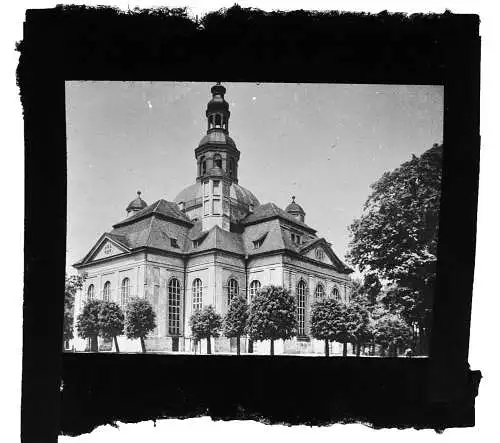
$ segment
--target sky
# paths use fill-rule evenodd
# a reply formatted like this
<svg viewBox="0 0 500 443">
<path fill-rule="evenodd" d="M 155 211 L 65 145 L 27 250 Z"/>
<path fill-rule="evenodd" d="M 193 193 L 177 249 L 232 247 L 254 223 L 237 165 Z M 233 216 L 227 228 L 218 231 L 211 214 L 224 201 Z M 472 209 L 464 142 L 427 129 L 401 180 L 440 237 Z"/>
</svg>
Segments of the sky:
<svg viewBox="0 0 500 443">
<path fill-rule="evenodd" d="M 385 172 L 396 168 L 413 154 L 420 155 L 435 143 L 442 143 L 443 123 L 443 86 L 255 83 L 224 83 L 231 114 L 228 130 L 241 153 L 239 164 L 239 184 L 253 192 L 261 203 L 272 202 L 285 209 L 293 194 L 306 213 L 306 223 L 317 230 L 319 236 L 327 239 L 338 256 L 343 259 L 349 243 L 348 227 L 362 212 L 362 207 L 370 193 L 370 186 Z M 213 83 L 161 82 L 73 82 L 66 82 L 66 111 L 68 179 L 67 269 L 86 254 L 101 235 L 126 216 L 125 208 L 139 189 L 149 205 L 161 198 L 172 202 L 183 188 L 195 182 L 196 170 L 194 150 L 207 130 L 205 111 Z"/>
</svg>

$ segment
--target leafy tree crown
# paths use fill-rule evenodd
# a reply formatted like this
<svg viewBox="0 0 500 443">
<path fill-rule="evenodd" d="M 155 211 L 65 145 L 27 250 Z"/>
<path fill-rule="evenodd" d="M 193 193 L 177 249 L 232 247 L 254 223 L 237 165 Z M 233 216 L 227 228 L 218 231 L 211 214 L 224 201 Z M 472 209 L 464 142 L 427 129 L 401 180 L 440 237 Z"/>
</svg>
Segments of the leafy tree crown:
<svg viewBox="0 0 500 443">
<path fill-rule="evenodd" d="M 77 319 L 77 330 L 78 336 L 82 338 L 86 338 L 95 336 L 99 335 L 100 329 L 99 317 L 99 313 L 101 308 L 102 300 L 89 300 L 84 306 L 82 311 L 79 315 Z"/>
<path fill-rule="evenodd" d="M 124 326 L 124 315 L 122 309 L 115 303 L 110 301 L 102 302 L 98 317 L 99 324 L 100 336 L 107 338 L 112 338 L 123 334 Z"/>
<path fill-rule="evenodd" d="M 242 335 L 245 333 L 249 312 L 249 308 L 245 298 L 241 296 L 237 296 L 232 299 L 227 313 L 224 318 L 223 327 L 225 337 L 237 337 Z"/>
<path fill-rule="evenodd" d="M 247 328 L 247 332 L 253 340 L 284 339 L 288 339 L 296 335 L 297 331 L 296 306 L 295 300 L 286 289 L 280 286 L 269 285 L 261 288 L 259 292 L 252 300 L 250 306 Z"/>
<path fill-rule="evenodd" d="M 125 319 L 125 333 L 128 338 L 145 338 L 149 332 L 155 329 L 156 325 L 156 316 L 152 307 L 148 300 L 140 298 L 134 298 L 127 304 Z"/>
<path fill-rule="evenodd" d="M 217 337 L 219 336 L 222 323 L 222 317 L 215 310 L 212 306 L 207 306 L 200 310 L 194 312 L 190 319 L 190 324 L 193 336 L 197 339 L 205 339 L 211 337 Z"/>
</svg>

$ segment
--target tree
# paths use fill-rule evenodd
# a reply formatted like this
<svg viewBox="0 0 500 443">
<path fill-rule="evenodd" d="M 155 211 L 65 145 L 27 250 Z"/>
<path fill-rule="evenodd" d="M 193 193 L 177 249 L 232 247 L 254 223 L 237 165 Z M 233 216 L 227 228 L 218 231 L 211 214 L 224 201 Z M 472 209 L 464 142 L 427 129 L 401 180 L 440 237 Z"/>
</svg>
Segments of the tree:
<svg viewBox="0 0 500 443">
<path fill-rule="evenodd" d="M 140 339 L 141 347 L 143 353 L 147 352 L 144 340 L 148 333 L 155 329 L 156 325 L 156 316 L 150 303 L 146 299 L 136 298 L 129 302 L 126 309 L 125 322 L 125 333 L 128 339 Z"/>
<path fill-rule="evenodd" d="M 76 324 L 78 336 L 82 338 L 90 338 L 90 352 L 98 352 L 98 336 L 100 331 L 99 314 L 103 302 L 100 300 L 89 300 L 84 306 L 82 311 L 78 316 Z"/>
<path fill-rule="evenodd" d="M 238 296 L 233 298 L 229 306 L 228 312 L 225 316 L 223 324 L 224 335 L 229 338 L 236 338 L 237 342 L 237 355 L 240 355 L 240 339 L 241 335 L 245 334 L 246 326 L 248 318 L 248 305 L 245 298 L 241 296 Z"/>
<path fill-rule="evenodd" d="M 193 335 L 196 340 L 207 339 L 207 354 L 211 354 L 211 337 L 218 337 L 219 335 L 222 324 L 222 317 L 215 310 L 213 306 L 209 305 L 200 310 L 195 311 L 190 318 L 190 324 Z"/>
<path fill-rule="evenodd" d="M 397 356 L 398 349 L 402 347 L 406 347 L 409 343 L 411 339 L 411 330 L 409 326 L 403 318 L 396 314 L 387 314 L 377 320 L 374 326 L 374 334 L 375 342 L 382 346 L 382 354 L 384 355 L 388 352 L 390 356 Z"/>
<path fill-rule="evenodd" d="M 269 285 L 262 288 L 251 301 L 247 326 L 247 332 L 252 340 L 270 340 L 270 354 L 274 356 L 274 341 L 278 339 L 286 340 L 296 335 L 297 328 L 296 309 L 295 299 L 290 295 L 289 291 L 280 286 Z"/>
<path fill-rule="evenodd" d="M 83 286 L 85 276 L 76 275 L 70 276 L 66 275 L 65 282 L 64 312 L 63 325 L 63 348 L 64 346 L 64 342 L 73 338 L 74 309 L 74 303 L 76 294 Z"/>
<path fill-rule="evenodd" d="M 123 334 L 124 326 L 124 315 L 120 307 L 116 303 L 109 301 L 105 301 L 101 303 L 98 317 L 99 327 L 99 335 L 105 338 L 111 338 L 114 340 L 116 352 L 120 353 L 117 338 L 118 336 Z"/>
<path fill-rule="evenodd" d="M 372 336 L 372 331 L 370 327 L 370 320 L 369 311 L 365 303 L 355 299 L 348 304 L 346 310 L 347 326 L 348 332 L 352 342 L 356 348 L 356 356 L 360 356 L 360 349 Z"/>
<path fill-rule="evenodd" d="M 336 300 L 327 298 L 327 299 L 320 300 L 313 304 L 311 318 L 311 333 L 313 337 L 319 340 L 324 340 L 325 344 L 325 356 L 329 357 L 329 341 L 335 340 L 338 334 L 338 322 L 339 318 L 342 314 L 342 308 L 341 303 Z"/>
<path fill-rule="evenodd" d="M 371 186 L 372 192 L 365 203 L 363 215 L 352 223 L 350 227 L 351 238 L 347 260 L 362 271 L 375 272 L 382 278 L 398 287 L 398 297 L 405 297 L 400 313 L 408 323 L 417 322 L 421 333 L 421 342 L 425 345 L 430 332 L 432 303 L 436 269 L 440 195 L 443 146 L 435 144 L 432 148 L 425 152 L 419 157 L 415 156 L 392 172 L 387 172 Z"/>
</svg>

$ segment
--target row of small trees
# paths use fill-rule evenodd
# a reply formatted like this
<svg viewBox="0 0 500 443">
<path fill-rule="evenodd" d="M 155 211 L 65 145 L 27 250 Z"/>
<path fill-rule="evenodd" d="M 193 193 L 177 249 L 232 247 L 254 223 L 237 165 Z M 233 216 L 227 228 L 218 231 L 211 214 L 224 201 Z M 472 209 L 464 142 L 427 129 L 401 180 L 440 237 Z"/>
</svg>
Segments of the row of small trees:
<svg viewBox="0 0 500 443">
<path fill-rule="evenodd" d="M 240 296 L 234 297 L 229 306 L 228 311 L 224 317 L 217 313 L 212 306 L 208 306 L 192 314 L 190 321 L 191 330 L 195 340 L 207 339 L 207 354 L 211 353 L 210 338 L 219 337 L 221 333 L 227 337 L 236 339 L 237 354 L 240 355 L 240 348 L 241 336 L 248 335 L 251 340 L 270 340 L 271 346 L 270 354 L 274 356 L 274 341 L 278 339 L 287 339 L 296 335 L 296 307 L 294 299 L 287 290 L 281 287 L 271 285 L 262 288 L 255 296 L 249 305 L 244 297 Z"/>
<path fill-rule="evenodd" d="M 329 356 L 329 345 L 332 340 L 343 344 L 343 356 L 347 355 L 347 346 L 350 342 L 359 357 L 362 346 L 369 345 L 373 355 L 377 343 L 384 355 L 396 356 L 399 350 L 406 348 L 410 344 L 411 330 L 407 323 L 398 315 L 390 312 L 381 305 L 369 302 L 369 297 L 356 297 L 352 302 L 347 304 L 333 299 L 322 299 L 313 304 L 311 318 L 311 336 L 325 342 L 325 355 Z M 195 340 L 207 339 L 207 354 L 211 353 L 210 339 L 222 334 L 229 338 L 237 338 L 237 354 L 240 355 L 240 337 L 246 335 L 252 340 L 270 340 L 270 354 L 274 356 L 274 344 L 277 339 L 287 340 L 297 335 L 296 301 L 285 288 L 270 285 L 262 288 L 248 306 L 244 297 L 234 297 L 225 316 L 219 315 L 211 305 L 191 315 L 190 324 Z"/>
<path fill-rule="evenodd" d="M 91 300 L 86 303 L 82 311 L 77 318 L 76 328 L 79 337 L 86 339 L 90 339 L 90 351 L 98 351 L 98 337 L 114 340 L 115 348 L 116 352 L 120 352 L 117 337 L 124 334 L 130 339 L 140 339 L 142 352 L 146 352 L 145 339 L 149 332 L 156 328 L 155 314 L 151 305 L 147 300 L 139 298 L 134 298 L 128 303 L 124 313 L 119 305 L 111 301 L 95 300 Z"/>
</svg>

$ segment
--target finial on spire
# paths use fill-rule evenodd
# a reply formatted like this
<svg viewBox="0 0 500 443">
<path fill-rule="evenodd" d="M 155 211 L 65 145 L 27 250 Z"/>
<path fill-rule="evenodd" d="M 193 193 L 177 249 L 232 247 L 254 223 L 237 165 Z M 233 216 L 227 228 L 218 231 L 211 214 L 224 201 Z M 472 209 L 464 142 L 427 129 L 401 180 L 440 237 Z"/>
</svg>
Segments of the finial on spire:
<svg viewBox="0 0 500 443">
<path fill-rule="evenodd" d="M 137 191 L 137 194 L 140 199 L 141 193 L 142 195 L 141 191 Z"/>
<path fill-rule="evenodd" d="M 292 196 L 292 203 L 295 203 L 295 196 Z"/>
</svg>

